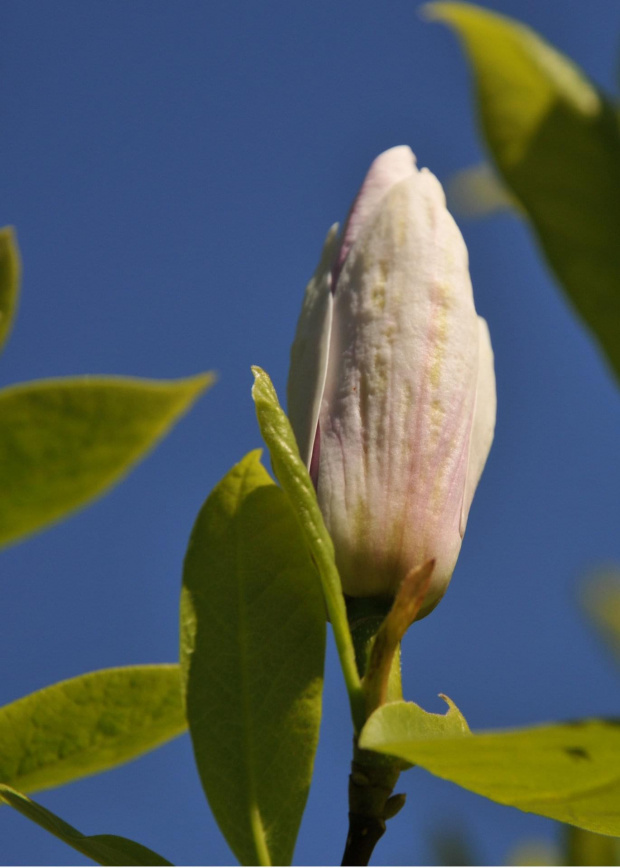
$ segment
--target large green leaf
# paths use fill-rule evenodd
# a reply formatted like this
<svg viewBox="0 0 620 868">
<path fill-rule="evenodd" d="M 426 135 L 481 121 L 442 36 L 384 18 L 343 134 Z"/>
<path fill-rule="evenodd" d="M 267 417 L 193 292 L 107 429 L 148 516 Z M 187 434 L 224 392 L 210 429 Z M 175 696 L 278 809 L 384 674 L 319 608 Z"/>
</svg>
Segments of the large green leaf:
<svg viewBox="0 0 620 868">
<path fill-rule="evenodd" d="M 280 405 L 274 388 L 268 375 L 258 367 L 253 367 L 255 382 L 252 391 L 261 432 L 270 452 L 273 468 L 280 483 L 288 496 L 318 570 L 350 701 L 353 720 L 357 729 L 361 729 L 365 718 L 365 702 L 355 660 L 355 654 L 347 617 L 345 603 L 334 555 L 333 543 L 324 523 L 310 476 L 300 456 L 295 437 L 287 417 Z"/>
<path fill-rule="evenodd" d="M 506 184 L 528 214 L 543 251 L 575 307 L 595 335 L 616 373 L 620 375 L 620 154 L 620 137 L 616 109 L 570 60 L 550 46 L 532 30 L 508 18 L 470 4 L 455 2 L 438 2 L 425 7 L 429 16 L 455 27 L 473 68 L 480 120 L 490 152 Z"/>
<path fill-rule="evenodd" d="M 197 518 L 186 555 L 181 610 L 181 660 L 186 684 L 188 721 L 201 781 L 215 817 L 231 848 L 243 864 L 290 864 L 310 784 L 320 722 L 325 630 L 325 612 L 316 573 L 286 494 L 274 484 L 260 462 L 260 452 L 251 453 L 228 473 L 208 498 Z"/>
<path fill-rule="evenodd" d="M 156 444 L 213 380 L 207 374 L 176 381 L 153 381 L 124 378 L 85 378 L 34 382 L 6 388 L 0 392 L 0 545 L 16 540 L 62 517 L 104 491 L 121 477 Z"/>
<path fill-rule="evenodd" d="M 111 835 L 86 836 L 37 803 L 10 787 L 0 784 L 0 800 L 5 802 L 35 823 L 79 852 L 103 866 L 168 866 L 172 864 L 148 848 L 127 838 Z"/>
<path fill-rule="evenodd" d="M 6 227 L 0 230 L 0 347 L 4 344 L 11 330 L 17 306 L 19 291 L 20 266 L 18 250 L 14 233 L 11 227 Z"/>
<path fill-rule="evenodd" d="M 548 725 L 512 731 L 450 736 L 446 726 L 443 733 L 437 732 L 437 725 L 426 726 L 423 712 L 411 702 L 382 706 L 370 718 L 360 737 L 360 746 L 419 765 L 436 775 L 497 802 L 604 834 L 620 836 L 620 721 L 590 720 Z"/>
<path fill-rule="evenodd" d="M 30 792 L 60 785 L 84 776 L 100 772 L 127 761 L 174 738 L 186 729 L 178 665 L 145 665 L 102 670 L 57 683 L 0 708 L 0 782 Z"/>
</svg>

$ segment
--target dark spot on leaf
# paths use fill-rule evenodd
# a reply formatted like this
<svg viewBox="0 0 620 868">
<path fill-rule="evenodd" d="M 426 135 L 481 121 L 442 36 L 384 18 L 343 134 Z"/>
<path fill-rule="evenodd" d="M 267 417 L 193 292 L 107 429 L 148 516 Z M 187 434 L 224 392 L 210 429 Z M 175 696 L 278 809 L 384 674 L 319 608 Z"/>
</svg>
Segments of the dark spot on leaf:
<svg viewBox="0 0 620 868">
<path fill-rule="evenodd" d="M 579 747 L 565 747 L 564 749 L 567 754 L 572 758 L 578 760 L 592 760 L 591 756 L 585 748 Z"/>
</svg>

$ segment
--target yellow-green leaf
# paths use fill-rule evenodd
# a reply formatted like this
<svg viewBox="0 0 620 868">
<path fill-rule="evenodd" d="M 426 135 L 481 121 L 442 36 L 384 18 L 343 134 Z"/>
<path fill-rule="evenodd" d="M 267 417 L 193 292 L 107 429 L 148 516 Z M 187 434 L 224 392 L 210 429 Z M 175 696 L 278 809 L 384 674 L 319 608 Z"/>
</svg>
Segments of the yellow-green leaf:
<svg viewBox="0 0 620 868">
<path fill-rule="evenodd" d="M 575 64 L 529 28 L 512 19 L 471 4 L 458 2 L 436 2 L 425 7 L 428 16 L 453 26 L 462 42 L 473 71 L 478 111 L 485 140 L 503 181 L 525 210 L 548 261 L 581 317 L 595 335 L 616 373 L 620 377 L 620 185 L 620 135 L 617 110 Z"/>
<path fill-rule="evenodd" d="M 0 708 L 0 782 L 28 792 L 57 786 L 116 766 L 155 748 L 182 733 L 186 728 L 178 665 L 144 665 L 101 670 L 54 684 Z"/>
<path fill-rule="evenodd" d="M 181 659 L 187 695 L 187 716 L 199 773 L 214 815 L 232 850 L 244 865 L 290 864 L 312 776 L 320 719 L 326 620 L 319 582 L 296 518 L 285 493 L 275 485 L 260 463 L 260 452 L 253 452 L 233 468 L 216 487 L 202 507 L 193 530 L 185 559 L 181 613 Z"/>
<path fill-rule="evenodd" d="M 334 554 L 333 543 L 324 523 L 310 476 L 300 456 L 295 437 L 287 417 L 281 407 L 273 385 L 267 373 L 258 367 L 252 367 L 255 380 L 252 392 L 261 433 L 268 447 L 275 473 L 292 506 L 318 570 L 326 606 L 332 626 L 350 702 L 353 721 L 356 729 L 360 729 L 365 719 L 365 703 L 355 659 L 353 643 L 348 623 L 344 598 Z"/>
<path fill-rule="evenodd" d="M 469 735 L 470 731 L 467 722 L 458 708 L 448 697 L 440 695 L 449 707 L 445 714 L 439 714 L 427 712 L 415 703 L 403 701 L 390 702 L 382 706 L 372 714 L 364 727 L 360 740 L 360 746 L 365 747 L 367 742 L 408 742 L 414 739 L 419 740 Z"/>
<path fill-rule="evenodd" d="M 620 722 L 611 720 L 589 720 L 535 727 L 512 731 L 455 736 L 439 736 L 421 728 L 419 710 L 402 713 L 392 719 L 389 705 L 376 710 L 361 733 L 360 746 L 419 765 L 436 775 L 497 802 L 607 835 L 620 835 Z"/>
<path fill-rule="evenodd" d="M 138 843 L 124 837 L 109 835 L 86 836 L 62 820 L 58 816 L 14 789 L 0 783 L 0 801 L 4 801 L 16 810 L 77 851 L 103 866 L 168 866 L 172 864 L 148 848 Z"/>
<path fill-rule="evenodd" d="M 19 254 L 14 232 L 11 227 L 0 228 L 0 348 L 4 344 L 11 330 L 17 307 L 19 292 L 20 266 Z"/>
<path fill-rule="evenodd" d="M 14 541 L 64 516 L 102 493 L 120 478 L 155 445 L 212 381 L 210 374 L 177 381 L 154 381 L 124 378 L 82 378 L 31 382 L 0 390 L 0 545 Z"/>
</svg>

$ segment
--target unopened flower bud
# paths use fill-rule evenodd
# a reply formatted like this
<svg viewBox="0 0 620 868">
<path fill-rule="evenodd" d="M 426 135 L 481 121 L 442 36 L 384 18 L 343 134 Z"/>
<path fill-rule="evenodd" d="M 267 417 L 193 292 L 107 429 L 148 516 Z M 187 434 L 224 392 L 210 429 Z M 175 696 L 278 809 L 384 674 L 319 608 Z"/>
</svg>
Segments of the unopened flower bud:
<svg viewBox="0 0 620 868">
<path fill-rule="evenodd" d="M 441 185 L 427 169 L 418 170 L 411 149 L 402 145 L 380 155 L 371 166 L 339 238 L 335 227 L 330 231 L 317 271 L 309 284 L 292 351 L 288 390 L 289 414 L 301 454 L 311 472 L 324 520 L 333 540 L 344 592 L 353 596 L 392 596 L 408 572 L 433 558 L 435 567 L 420 617 L 428 613 L 443 596 L 457 561 L 470 506 L 493 439 L 496 404 L 493 358 L 487 325 L 475 312 L 465 243 L 446 206 Z"/>
</svg>

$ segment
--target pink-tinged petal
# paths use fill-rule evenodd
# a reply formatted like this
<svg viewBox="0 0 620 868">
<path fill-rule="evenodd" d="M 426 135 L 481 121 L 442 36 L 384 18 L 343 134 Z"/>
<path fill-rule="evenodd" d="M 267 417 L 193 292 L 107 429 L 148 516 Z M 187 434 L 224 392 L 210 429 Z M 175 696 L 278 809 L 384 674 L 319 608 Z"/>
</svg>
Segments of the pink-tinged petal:
<svg viewBox="0 0 620 868">
<path fill-rule="evenodd" d="M 317 497 L 332 536 L 345 592 L 359 597 L 394 593 L 406 572 L 433 557 L 437 561 L 425 611 L 429 611 L 444 592 L 455 564 L 461 541 L 459 527 L 478 372 L 478 328 L 468 271 L 467 252 L 459 231 L 446 209 L 442 187 L 429 171 L 414 169 L 405 179 L 393 184 L 363 221 L 344 263 L 336 289 L 327 378 L 320 414 L 321 442 Z"/>
<path fill-rule="evenodd" d="M 314 274 L 307 286 L 301 314 L 298 323 L 295 339 L 291 349 L 291 356 L 287 390 L 288 415 L 295 435 L 302 460 L 310 467 L 327 367 L 332 318 L 333 298 L 331 292 L 331 271 L 338 247 L 338 224 L 334 224 L 329 231 L 323 249 L 320 261 Z"/>
<path fill-rule="evenodd" d="M 478 317 L 479 350 L 476 398 L 469 449 L 467 476 L 463 498 L 460 527 L 461 537 L 464 534 L 468 516 L 473 497 L 483 471 L 493 440 L 496 417 L 496 387 L 494 367 L 494 357 L 487 323 L 482 317 Z"/>
<path fill-rule="evenodd" d="M 414 154 L 408 146 L 397 146 L 380 154 L 373 162 L 355 199 L 344 227 L 341 247 L 334 267 L 333 284 L 334 288 L 344 262 L 363 226 L 373 213 L 383 198 L 395 184 L 408 177 L 416 171 L 416 163 Z"/>
<path fill-rule="evenodd" d="M 355 596 L 394 595 L 405 576 L 429 561 L 435 564 L 419 618 L 431 611 L 444 594 L 455 566 L 471 501 L 490 447 L 495 419 L 495 387 L 492 352 L 486 324 L 475 313 L 464 242 L 446 207 L 440 183 L 426 170 L 418 171 L 411 150 L 401 146 L 381 155 L 372 165 L 350 213 L 340 245 L 332 234 L 317 272 L 309 285 L 293 351 L 289 388 L 290 415 L 303 458 L 309 467 L 325 522 L 331 534 L 344 591 Z"/>
</svg>

